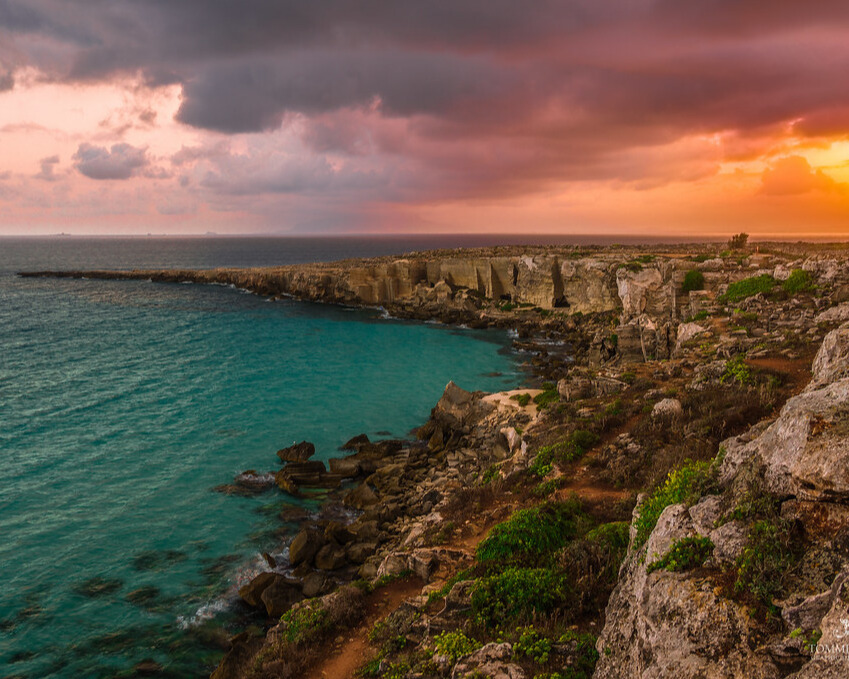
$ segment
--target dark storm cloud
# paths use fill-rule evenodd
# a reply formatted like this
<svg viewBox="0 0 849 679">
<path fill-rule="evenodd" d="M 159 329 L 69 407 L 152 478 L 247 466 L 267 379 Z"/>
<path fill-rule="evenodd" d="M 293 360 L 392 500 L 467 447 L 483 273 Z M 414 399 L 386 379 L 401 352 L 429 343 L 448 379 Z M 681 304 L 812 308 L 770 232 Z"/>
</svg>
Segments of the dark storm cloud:
<svg viewBox="0 0 849 679">
<path fill-rule="evenodd" d="M 843 136 L 849 135 L 849 92 L 842 84 L 849 69 L 849 2 L 833 0 L 684 0 L 540 0 L 529 3 L 504 0 L 457 0 L 450 2 L 335 0 L 0 0 L 0 29 L 13 38 L 18 66 L 30 62 L 54 79 L 89 81 L 136 73 L 150 86 L 175 83 L 183 86 L 179 120 L 193 126 L 228 133 L 267 131 L 294 117 L 302 121 L 303 139 L 312 153 L 407 158 L 404 176 L 431 192 L 526 190 L 527 183 L 597 177 L 631 181 L 647 172 L 674 179 L 675 173 L 658 161 L 652 170 L 640 165 L 638 153 L 694 135 L 733 132 L 736 139 L 753 138 L 794 121 L 796 134 Z M 284 192 L 354 185 L 363 177 L 353 172 L 343 180 L 319 163 L 278 167 L 280 181 L 267 180 L 262 185 Z M 124 159 L 102 149 L 95 174 L 126 173 Z M 699 176 L 716 162 L 714 157 L 697 158 L 682 176 Z M 214 173 L 204 183 L 224 192 L 225 173 Z M 401 132 L 391 126 L 400 118 L 408 122 Z M 77 158 L 80 171 L 91 165 Z M 381 186 L 386 177 L 370 176 Z M 375 114 L 356 119 L 353 112 Z"/>
<path fill-rule="evenodd" d="M 82 143 L 73 157 L 75 166 L 81 174 L 96 180 L 126 180 L 133 176 L 136 172 L 149 165 L 149 161 L 146 155 L 146 149 L 134 147 L 128 144 L 115 144 L 110 149 L 89 144 Z"/>
<path fill-rule="evenodd" d="M 465 59 L 459 62 L 445 55 L 433 54 L 414 54 L 394 52 L 344 53 L 300 52 L 283 59 L 270 57 L 235 60 L 205 67 L 198 76 L 186 83 L 184 90 L 184 102 L 178 114 L 180 120 L 189 124 L 229 132 L 242 132 L 277 127 L 286 111 L 293 111 L 310 114 L 353 106 L 366 106 L 378 98 L 386 115 L 443 114 L 463 101 L 480 97 L 491 98 L 508 85 L 511 79 L 507 73 L 497 71 L 478 59 Z"/>
</svg>

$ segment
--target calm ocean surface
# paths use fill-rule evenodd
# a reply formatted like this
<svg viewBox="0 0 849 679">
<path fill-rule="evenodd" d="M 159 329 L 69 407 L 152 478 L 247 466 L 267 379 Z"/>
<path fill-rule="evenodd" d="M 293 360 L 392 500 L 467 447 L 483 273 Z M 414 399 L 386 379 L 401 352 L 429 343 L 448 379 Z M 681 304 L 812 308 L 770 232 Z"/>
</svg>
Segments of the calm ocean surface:
<svg viewBox="0 0 849 679">
<path fill-rule="evenodd" d="M 275 470 L 277 449 L 303 438 L 315 442 L 321 460 L 336 455 L 338 446 L 355 434 L 385 432 L 400 437 L 424 421 L 450 378 L 469 389 L 501 390 L 525 380 L 505 332 L 474 331 L 383 319 L 378 312 L 286 301 L 272 302 L 227 287 L 77 280 L 20 279 L 16 270 L 86 268 L 256 266 L 382 254 L 457 244 L 457 239 L 215 239 L 0 239 L 0 621 L 0 677 L 71 677 L 132 676 L 132 665 L 148 657 L 167 667 L 168 676 L 206 676 L 220 656 L 206 618 L 224 622 L 237 585 L 257 570 L 261 551 L 280 552 L 278 512 L 287 505 L 284 495 L 273 492 L 248 500 L 211 491 L 244 469 Z"/>
</svg>

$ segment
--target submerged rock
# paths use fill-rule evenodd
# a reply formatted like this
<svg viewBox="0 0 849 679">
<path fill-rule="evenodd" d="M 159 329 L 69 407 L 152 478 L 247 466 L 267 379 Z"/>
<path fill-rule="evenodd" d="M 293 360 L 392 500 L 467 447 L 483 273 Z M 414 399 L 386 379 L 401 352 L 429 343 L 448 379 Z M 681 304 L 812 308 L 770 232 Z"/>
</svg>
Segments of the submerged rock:
<svg viewBox="0 0 849 679">
<path fill-rule="evenodd" d="M 96 576 L 81 582 L 73 586 L 73 590 L 77 593 L 90 598 L 95 598 L 105 596 L 113 593 L 121 589 L 123 583 L 120 579 L 114 578 L 107 578 L 100 576 Z"/>
</svg>

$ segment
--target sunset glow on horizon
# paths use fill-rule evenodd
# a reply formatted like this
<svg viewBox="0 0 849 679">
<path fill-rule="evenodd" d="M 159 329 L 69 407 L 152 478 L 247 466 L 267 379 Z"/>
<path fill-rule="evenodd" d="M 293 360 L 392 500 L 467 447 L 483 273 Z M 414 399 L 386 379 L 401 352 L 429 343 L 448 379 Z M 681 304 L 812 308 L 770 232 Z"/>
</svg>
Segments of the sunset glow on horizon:
<svg viewBox="0 0 849 679">
<path fill-rule="evenodd" d="M 478 232 L 617 234 L 720 237 L 743 230 L 758 238 L 849 238 L 849 94 L 844 85 L 849 66 L 849 4 L 828 0 L 809 2 L 730 0 L 507 3 L 503 2 L 414 3 L 162 1 L 0 0 L 0 235 L 81 234 L 278 234 Z"/>
</svg>

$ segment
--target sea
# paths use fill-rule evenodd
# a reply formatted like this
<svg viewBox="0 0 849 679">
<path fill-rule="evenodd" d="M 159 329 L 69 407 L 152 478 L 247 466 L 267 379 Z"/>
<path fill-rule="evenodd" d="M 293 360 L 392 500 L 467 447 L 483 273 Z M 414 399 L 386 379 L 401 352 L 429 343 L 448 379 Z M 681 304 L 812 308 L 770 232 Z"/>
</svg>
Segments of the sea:
<svg viewBox="0 0 849 679">
<path fill-rule="evenodd" d="M 340 455 L 339 446 L 361 432 L 373 438 L 404 437 L 424 421 L 450 379 L 467 389 L 502 390 L 528 379 L 506 333 L 395 320 L 379 309 L 358 309 L 285 300 L 273 301 L 229 287 L 118 281 L 19 278 L 17 271 L 55 269 L 195 268 L 278 265 L 487 243 L 454 237 L 360 238 L 0 238 L 0 677 L 129 677 L 153 663 L 163 668 L 159 676 L 207 677 L 223 654 L 221 636 L 237 631 L 237 588 L 263 568 L 262 551 L 285 559 L 285 544 L 298 529 L 298 521 L 282 522 L 280 513 L 295 508 L 316 513 L 321 498 L 295 500 L 275 490 L 249 499 L 214 491 L 243 470 L 272 471 L 280 467 L 275 451 L 302 439 L 314 442 L 319 460 Z"/>
<path fill-rule="evenodd" d="M 287 541 L 298 531 L 298 516 L 319 511 L 321 498 L 294 499 L 274 490 L 250 499 L 214 491 L 244 470 L 272 471 L 280 467 L 275 450 L 304 439 L 315 443 L 318 460 L 340 455 L 339 446 L 361 432 L 375 439 L 406 436 L 425 421 L 449 379 L 470 390 L 498 391 L 526 384 L 529 376 L 506 331 L 468 329 L 393 319 L 381 310 L 266 299 L 231 287 L 125 281 L 20 278 L 15 273 L 26 270 L 237 267 L 266 266 L 410 252 L 423 249 L 519 243 L 579 242 L 586 239 L 492 236 L 409 236 L 405 237 L 239 238 L 0 238 L 0 677 L 133 677 L 159 667 L 158 677 L 207 677 L 222 656 L 226 635 L 239 631 L 238 587 L 264 568 L 263 551 L 285 561 Z"/>
</svg>

